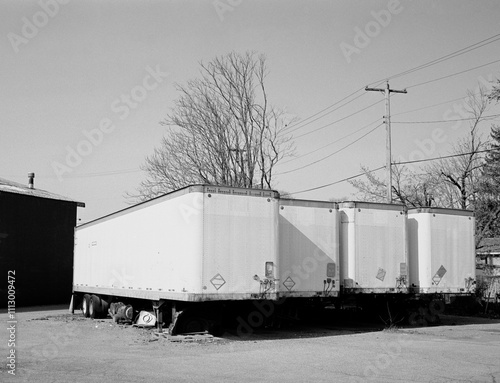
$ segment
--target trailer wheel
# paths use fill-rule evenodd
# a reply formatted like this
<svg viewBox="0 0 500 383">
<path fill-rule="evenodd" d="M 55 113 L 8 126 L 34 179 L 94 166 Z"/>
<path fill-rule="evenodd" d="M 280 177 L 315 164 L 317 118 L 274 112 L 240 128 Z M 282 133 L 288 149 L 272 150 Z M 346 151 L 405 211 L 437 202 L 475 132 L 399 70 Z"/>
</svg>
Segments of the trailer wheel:
<svg viewBox="0 0 500 383">
<path fill-rule="evenodd" d="M 88 318 L 90 315 L 89 311 L 90 301 L 90 296 L 89 294 L 85 294 L 83 297 L 82 304 L 82 312 L 84 316 Z"/>
<path fill-rule="evenodd" d="M 108 316 L 109 312 L 109 304 L 107 300 L 103 299 L 101 299 L 101 303 L 100 312 L 101 316 L 105 318 Z"/>
<path fill-rule="evenodd" d="M 208 320 L 200 316 L 188 316 L 190 317 L 181 318 L 181 322 L 180 327 L 177 333 L 193 333 L 209 331 L 210 329 L 210 325 Z"/>
<path fill-rule="evenodd" d="M 427 317 L 426 318 L 429 323 L 434 325 L 440 323 L 440 314 L 444 313 L 445 308 L 445 304 L 443 300 L 437 299 L 433 299 L 429 304 L 429 313 Z"/>
<path fill-rule="evenodd" d="M 224 334 L 225 330 L 223 325 L 219 322 L 216 322 L 216 323 L 212 325 L 209 331 L 209 333 L 216 337 L 220 337 Z"/>
<path fill-rule="evenodd" d="M 89 306 L 89 317 L 93 319 L 98 318 L 101 312 L 101 300 L 97 295 L 93 295 L 90 297 Z"/>
<path fill-rule="evenodd" d="M 408 322 L 410 326 L 420 326 L 420 327 L 429 325 L 428 324 L 427 319 L 426 319 L 428 315 L 428 310 L 423 307 L 419 307 L 412 311 L 409 316 L 408 321 Z"/>
</svg>

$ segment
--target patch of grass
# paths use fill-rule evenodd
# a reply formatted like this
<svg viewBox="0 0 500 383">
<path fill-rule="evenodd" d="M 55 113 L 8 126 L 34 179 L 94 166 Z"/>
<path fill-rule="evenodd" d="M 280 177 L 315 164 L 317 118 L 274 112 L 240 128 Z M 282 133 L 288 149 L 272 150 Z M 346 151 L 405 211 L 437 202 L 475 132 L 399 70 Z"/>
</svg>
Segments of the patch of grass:
<svg viewBox="0 0 500 383">
<path fill-rule="evenodd" d="M 383 331 L 383 332 L 387 332 L 391 333 L 398 332 L 400 329 L 400 327 L 395 324 L 390 324 L 390 325 L 384 328 Z"/>
</svg>

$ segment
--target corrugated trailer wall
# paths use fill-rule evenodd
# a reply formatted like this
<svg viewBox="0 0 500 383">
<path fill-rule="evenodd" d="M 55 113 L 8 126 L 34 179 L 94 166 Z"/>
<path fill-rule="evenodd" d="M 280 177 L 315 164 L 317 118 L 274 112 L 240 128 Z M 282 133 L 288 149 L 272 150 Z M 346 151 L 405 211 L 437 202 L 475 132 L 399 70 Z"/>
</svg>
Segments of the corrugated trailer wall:
<svg viewBox="0 0 500 383">
<path fill-rule="evenodd" d="M 341 266 L 341 283 L 344 289 L 351 292 L 384 293 L 407 292 L 408 274 L 407 226 L 406 210 L 403 205 L 361 202 L 342 202 L 339 207 L 341 218 L 340 260 Z"/>
<path fill-rule="evenodd" d="M 414 291 L 425 293 L 462 293 L 470 291 L 475 275 L 475 244 L 474 233 L 475 221 L 473 211 L 433 208 L 409 209 L 408 216 L 410 247 L 410 284 Z"/>
<path fill-rule="evenodd" d="M 249 189 L 191 186 L 80 226 L 76 231 L 74 291 L 154 300 L 167 299 L 194 301 L 256 298 L 262 291 L 261 280 L 265 279 L 266 261 L 271 268 L 277 268 L 277 193 L 272 191 L 253 191 Z M 269 289 L 266 293 L 273 294 L 275 289 Z"/>
<path fill-rule="evenodd" d="M 337 203 L 328 202 L 280 199 L 279 224 L 280 296 L 291 297 L 337 296 L 340 288 L 339 279 L 339 215 Z"/>
</svg>

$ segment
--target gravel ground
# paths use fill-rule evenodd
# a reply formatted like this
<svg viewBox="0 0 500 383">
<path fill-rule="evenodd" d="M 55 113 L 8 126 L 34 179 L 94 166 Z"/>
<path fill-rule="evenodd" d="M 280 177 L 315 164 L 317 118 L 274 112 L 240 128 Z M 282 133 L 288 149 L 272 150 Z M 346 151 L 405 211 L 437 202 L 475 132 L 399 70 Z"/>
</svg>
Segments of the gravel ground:
<svg viewBox="0 0 500 383">
<path fill-rule="evenodd" d="M 65 306 L 21 310 L 16 315 L 15 376 L 9 375 L 6 361 L 9 357 L 9 319 L 4 311 L 0 313 L 0 321 L 4 323 L 0 336 L 2 359 L 0 370 L 2 382 L 210 382 L 430 382 L 500 382 L 500 321 L 459 317 L 444 317 L 442 326 L 383 330 L 376 324 L 342 321 L 301 324 L 279 330 L 259 330 L 244 339 L 228 332 L 221 338 L 186 339 L 182 342 L 156 335 L 155 331 L 114 324 L 111 319 L 94 320 L 83 318 L 81 314 L 70 315 Z"/>
</svg>

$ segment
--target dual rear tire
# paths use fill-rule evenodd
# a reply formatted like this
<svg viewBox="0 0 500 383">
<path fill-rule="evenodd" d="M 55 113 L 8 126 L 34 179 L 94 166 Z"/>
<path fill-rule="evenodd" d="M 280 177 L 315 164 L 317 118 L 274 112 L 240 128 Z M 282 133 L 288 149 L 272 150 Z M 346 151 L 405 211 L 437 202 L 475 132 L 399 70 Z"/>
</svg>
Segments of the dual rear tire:
<svg viewBox="0 0 500 383">
<path fill-rule="evenodd" d="M 82 312 L 85 317 L 89 317 L 93 319 L 107 316 L 108 312 L 108 304 L 106 300 L 102 299 L 96 295 L 84 294 L 82 304 Z"/>
</svg>

